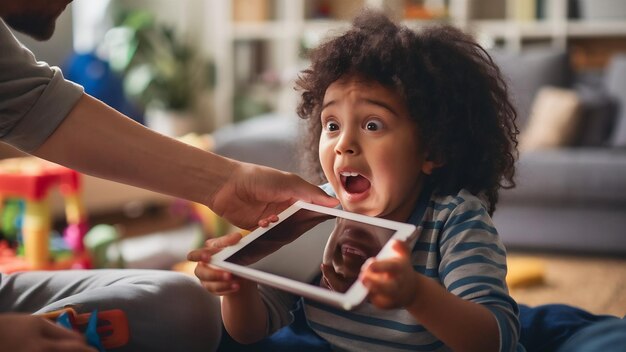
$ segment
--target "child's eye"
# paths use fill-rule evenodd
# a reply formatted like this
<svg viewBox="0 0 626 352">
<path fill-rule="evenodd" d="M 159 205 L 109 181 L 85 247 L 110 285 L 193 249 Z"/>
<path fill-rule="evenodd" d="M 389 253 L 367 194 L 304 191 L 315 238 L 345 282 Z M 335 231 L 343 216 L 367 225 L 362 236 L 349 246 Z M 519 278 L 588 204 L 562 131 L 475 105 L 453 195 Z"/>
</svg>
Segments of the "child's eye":
<svg viewBox="0 0 626 352">
<path fill-rule="evenodd" d="M 326 121 L 324 128 L 328 131 L 336 131 L 339 129 L 339 125 L 336 122 L 332 121 L 328 121 L 327 123 Z"/>
<path fill-rule="evenodd" d="M 367 121 L 365 126 L 366 130 L 371 131 L 377 131 L 383 128 L 383 125 L 381 121 L 377 120 L 371 120 Z"/>
</svg>

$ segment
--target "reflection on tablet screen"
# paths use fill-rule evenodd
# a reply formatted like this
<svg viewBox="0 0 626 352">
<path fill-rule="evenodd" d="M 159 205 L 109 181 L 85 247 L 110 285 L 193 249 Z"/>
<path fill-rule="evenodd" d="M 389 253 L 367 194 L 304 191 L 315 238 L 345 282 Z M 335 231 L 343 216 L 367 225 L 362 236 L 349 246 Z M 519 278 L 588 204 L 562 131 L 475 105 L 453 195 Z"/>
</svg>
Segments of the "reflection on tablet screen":
<svg viewBox="0 0 626 352">
<path fill-rule="evenodd" d="M 362 265 L 368 258 L 376 256 L 385 244 L 394 234 L 395 230 L 304 209 L 300 209 L 295 214 L 281 222 L 231 256 L 225 261 L 306 283 L 311 283 L 322 272 L 320 286 L 334 291 L 345 292 L 357 279 Z"/>
</svg>

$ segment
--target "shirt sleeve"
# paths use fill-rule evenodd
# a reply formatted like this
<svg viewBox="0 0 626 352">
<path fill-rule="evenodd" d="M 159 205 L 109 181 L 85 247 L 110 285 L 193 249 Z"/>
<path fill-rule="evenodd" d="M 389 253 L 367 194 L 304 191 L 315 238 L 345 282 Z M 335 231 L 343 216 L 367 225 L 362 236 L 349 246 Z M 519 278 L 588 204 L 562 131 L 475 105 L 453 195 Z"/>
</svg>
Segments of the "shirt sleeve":
<svg viewBox="0 0 626 352">
<path fill-rule="evenodd" d="M 45 63 L 36 61 L 34 55 L 18 41 L 4 22 L 0 19 L 0 140 L 26 152 L 30 153 L 36 150 L 56 129 L 63 121 L 84 93 L 82 87 L 64 79 L 59 67 L 52 67 Z"/>
<path fill-rule="evenodd" d="M 268 330 L 267 332 L 268 336 L 283 327 L 290 324 L 294 318 L 291 312 L 293 309 L 297 300 L 297 296 L 291 294 L 281 290 L 264 285 L 258 285 L 260 295 L 268 311 Z"/>
<path fill-rule="evenodd" d="M 447 290 L 464 299 L 483 305 L 495 316 L 500 332 L 500 351 L 513 351 L 517 349 L 520 330 L 517 304 L 509 295 L 505 279 L 507 270 L 505 249 L 485 207 L 477 198 L 472 198 L 457 205 L 445 222 L 440 246 L 441 256 L 439 275 Z"/>
</svg>

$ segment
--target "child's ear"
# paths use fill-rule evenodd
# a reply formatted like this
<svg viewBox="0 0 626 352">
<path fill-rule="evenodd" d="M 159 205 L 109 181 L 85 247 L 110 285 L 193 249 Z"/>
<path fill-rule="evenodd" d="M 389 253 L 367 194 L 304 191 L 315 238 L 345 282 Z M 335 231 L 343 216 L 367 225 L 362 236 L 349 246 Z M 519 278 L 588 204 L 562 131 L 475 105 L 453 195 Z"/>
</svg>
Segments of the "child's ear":
<svg viewBox="0 0 626 352">
<path fill-rule="evenodd" d="M 441 161 L 431 160 L 431 159 L 427 157 L 427 158 L 423 163 L 421 169 L 422 173 L 426 174 L 427 175 L 431 175 L 434 170 L 440 167 L 445 163 Z"/>
</svg>

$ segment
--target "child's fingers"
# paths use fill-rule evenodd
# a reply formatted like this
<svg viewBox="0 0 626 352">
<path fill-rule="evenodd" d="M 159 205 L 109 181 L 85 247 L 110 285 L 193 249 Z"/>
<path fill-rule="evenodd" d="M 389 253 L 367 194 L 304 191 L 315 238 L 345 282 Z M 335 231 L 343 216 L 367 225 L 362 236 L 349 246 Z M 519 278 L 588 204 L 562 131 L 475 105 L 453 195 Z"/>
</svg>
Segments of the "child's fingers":
<svg viewBox="0 0 626 352">
<path fill-rule="evenodd" d="M 218 295 L 223 295 L 235 292 L 239 290 L 239 283 L 235 281 L 229 281 L 227 282 L 201 282 L 202 286 L 207 290 L 212 293 Z"/>
<path fill-rule="evenodd" d="M 218 252 L 222 248 L 218 249 L 200 248 L 202 249 L 197 249 L 192 251 L 188 253 L 187 258 L 187 260 L 195 262 L 202 262 L 207 263 L 211 261 L 212 255 Z"/>
<path fill-rule="evenodd" d="M 242 239 L 242 234 L 238 232 L 234 232 L 217 238 L 207 240 L 205 243 L 206 247 L 210 249 L 217 249 L 218 251 L 225 247 L 236 244 Z"/>
<path fill-rule="evenodd" d="M 203 263 L 198 263 L 194 271 L 194 273 L 199 280 L 206 281 L 227 281 L 232 279 L 232 274 L 228 272 L 214 269 L 214 267 L 207 265 Z"/>
<path fill-rule="evenodd" d="M 371 261 L 364 270 L 369 271 L 376 273 L 388 273 L 392 275 L 401 271 L 402 269 L 402 265 L 401 261 L 395 258 L 391 258 L 393 259 L 375 260 Z"/>
<path fill-rule="evenodd" d="M 400 307 L 397 304 L 394 299 L 384 295 L 370 295 L 369 298 L 370 303 L 376 307 L 380 309 L 396 309 Z"/>
<path fill-rule="evenodd" d="M 187 260 L 195 262 L 199 262 L 203 260 L 205 249 L 196 249 L 198 250 L 194 250 L 188 253 L 187 258 Z M 208 254 L 209 256 L 210 258 L 210 254 Z"/>
<path fill-rule="evenodd" d="M 405 242 L 399 241 L 400 240 L 395 240 L 392 244 L 392 248 L 396 254 L 400 257 L 409 257 L 409 250 Z"/>
<path fill-rule="evenodd" d="M 216 238 L 207 240 L 204 248 L 194 250 L 187 254 L 187 258 L 189 261 L 200 262 L 200 261 L 207 262 L 211 261 L 211 256 L 221 250 L 225 247 L 238 243 L 242 237 L 241 233 L 236 232 Z"/>
<path fill-rule="evenodd" d="M 218 295 L 224 295 L 237 292 L 241 286 L 240 279 L 228 272 L 217 269 L 209 264 L 202 262 L 197 264 L 194 273 L 199 279 L 202 286 L 211 293 Z"/>
<path fill-rule="evenodd" d="M 370 291 L 374 291 L 386 294 L 391 294 L 400 287 L 400 283 L 403 277 L 401 266 L 396 263 L 388 261 L 374 261 L 367 269 L 362 272 L 361 279 L 364 285 L 370 289 Z"/>
<path fill-rule="evenodd" d="M 390 280 L 387 275 L 377 274 L 372 273 L 363 277 L 362 281 L 365 287 L 367 287 L 369 291 L 369 296 L 373 303 L 377 301 L 376 306 L 380 308 L 384 308 L 388 307 L 388 303 L 396 300 L 400 291 L 400 284 L 395 280 Z"/>
<path fill-rule="evenodd" d="M 368 270 L 367 270 L 363 272 L 361 276 L 361 280 L 365 286 L 371 289 L 372 287 L 377 286 L 384 284 L 389 280 L 389 276 L 385 273 L 379 273 Z"/>
</svg>

